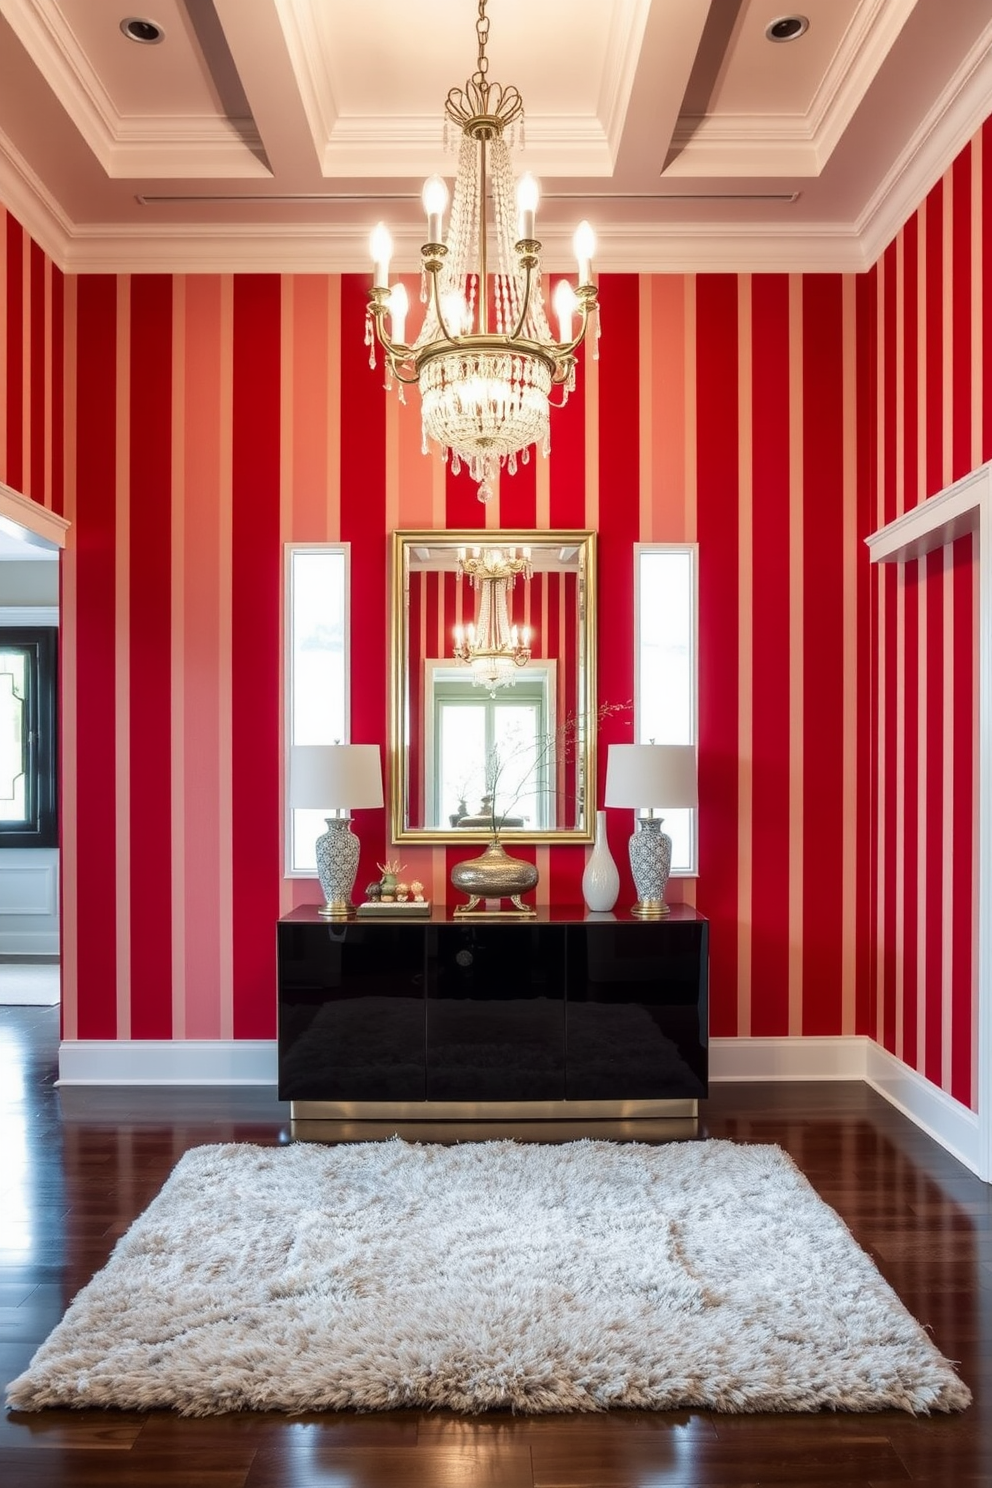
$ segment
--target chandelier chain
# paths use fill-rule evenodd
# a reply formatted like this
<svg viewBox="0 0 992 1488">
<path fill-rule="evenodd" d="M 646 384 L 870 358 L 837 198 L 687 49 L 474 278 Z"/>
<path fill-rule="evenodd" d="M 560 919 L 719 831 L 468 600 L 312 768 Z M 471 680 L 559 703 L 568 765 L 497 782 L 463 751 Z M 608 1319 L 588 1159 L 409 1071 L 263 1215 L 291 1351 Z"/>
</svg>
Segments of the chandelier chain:
<svg viewBox="0 0 992 1488">
<path fill-rule="evenodd" d="M 561 406 L 575 386 L 576 352 L 599 305 L 590 267 L 595 244 L 588 223 L 580 224 L 573 244 L 578 264 L 578 284 L 561 281 L 552 298 L 557 331 L 552 332 L 544 296 L 540 243 L 534 231 L 538 184 L 527 173 L 516 183 L 510 157 L 524 104 L 515 86 L 488 82 L 488 0 L 477 0 L 477 70 L 463 86 L 450 88 L 444 106 L 445 146 L 449 124 L 459 128 L 458 158 L 447 235 L 442 221 L 449 200 L 444 180 L 432 176 L 424 186 L 429 237 L 421 250 L 421 300 L 425 307 L 419 330 L 406 334 L 407 294 L 401 282 L 390 286 L 388 265 L 393 246 L 383 224 L 373 234 L 374 279 L 369 302 L 371 358 L 376 340 L 385 352 L 387 379 L 419 385 L 424 450 L 435 440 L 455 476 L 465 463 L 484 503 L 493 496 L 501 467 L 511 474 L 530 457 L 531 444 L 547 455 L 550 445 L 549 408 Z M 549 397 L 557 386 L 561 401 L 552 405 Z M 491 188 L 492 225 L 486 220 Z"/>
<path fill-rule="evenodd" d="M 481 85 L 485 82 L 488 69 L 488 60 L 485 54 L 486 46 L 488 42 L 490 23 L 485 13 L 487 0 L 479 0 L 478 11 L 478 17 L 476 25 L 478 44 L 477 72 L 473 77 L 473 81 Z"/>
</svg>

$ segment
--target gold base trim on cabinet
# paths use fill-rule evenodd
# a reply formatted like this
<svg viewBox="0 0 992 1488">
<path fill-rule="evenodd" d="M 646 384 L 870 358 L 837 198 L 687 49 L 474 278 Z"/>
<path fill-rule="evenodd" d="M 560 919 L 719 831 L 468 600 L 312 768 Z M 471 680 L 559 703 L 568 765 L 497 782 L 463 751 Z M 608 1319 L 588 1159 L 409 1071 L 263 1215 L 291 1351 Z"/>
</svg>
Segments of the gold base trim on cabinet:
<svg viewBox="0 0 992 1488">
<path fill-rule="evenodd" d="M 639 1099 L 635 1100 L 538 1101 L 534 1100 L 473 1102 L 447 1101 L 329 1101 L 299 1100 L 290 1102 L 290 1121 L 478 1121 L 671 1119 L 676 1120 L 697 1119 L 699 1103 L 694 1099 Z"/>
</svg>

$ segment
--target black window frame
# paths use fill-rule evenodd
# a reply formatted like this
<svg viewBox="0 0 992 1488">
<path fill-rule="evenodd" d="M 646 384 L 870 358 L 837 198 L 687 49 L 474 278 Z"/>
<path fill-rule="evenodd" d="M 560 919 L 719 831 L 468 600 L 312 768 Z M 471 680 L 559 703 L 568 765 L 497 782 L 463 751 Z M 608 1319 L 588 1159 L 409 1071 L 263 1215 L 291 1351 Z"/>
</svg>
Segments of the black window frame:
<svg viewBox="0 0 992 1488">
<path fill-rule="evenodd" d="M 21 650 L 27 658 L 26 678 L 28 731 L 29 736 L 26 747 L 26 815 L 22 820 L 0 823 L 0 848 L 50 848 L 58 846 L 57 754 L 57 697 L 58 627 L 26 627 L 0 626 L 0 648 Z"/>
</svg>

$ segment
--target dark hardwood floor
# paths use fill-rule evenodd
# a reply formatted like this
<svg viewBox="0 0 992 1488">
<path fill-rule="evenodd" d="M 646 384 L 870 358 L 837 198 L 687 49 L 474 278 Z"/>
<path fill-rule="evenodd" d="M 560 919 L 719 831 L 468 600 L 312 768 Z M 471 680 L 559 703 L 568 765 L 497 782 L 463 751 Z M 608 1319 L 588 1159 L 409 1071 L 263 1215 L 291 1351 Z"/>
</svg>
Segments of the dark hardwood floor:
<svg viewBox="0 0 992 1488">
<path fill-rule="evenodd" d="M 0 1483 L 6 1488 L 109 1488 L 476 1488 L 740 1488 L 758 1484 L 951 1488 L 992 1485 L 992 1192 L 865 1086 L 839 1085 L 718 1086 L 704 1107 L 698 1134 L 781 1144 L 846 1221 L 914 1315 L 924 1323 L 974 1392 L 974 1406 L 958 1416 L 916 1419 L 900 1414 L 732 1417 L 710 1413 L 637 1413 L 531 1418 L 500 1414 L 465 1419 L 448 1413 L 326 1414 L 295 1418 L 263 1414 L 189 1421 L 168 1413 L 79 1412 L 7 1413 L 0 1421 Z M 288 1110 L 265 1089 L 55 1089 L 57 1009 L 0 1007 L 0 1358 L 4 1384 L 21 1371 L 80 1286 L 104 1263 L 114 1242 L 156 1193 L 179 1156 L 192 1145 L 221 1141 L 282 1142 L 315 1133 L 289 1131 Z M 473 1128 L 403 1128 L 423 1140 L 466 1140 Z M 636 1122 L 618 1132 L 625 1139 L 662 1140 L 661 1128 Z M 370 1126 L 333 1129 L 336 1140 L 392 1134 Z M 552 1130 L 552 1139 L 606 1132 L 571 1126 Z M 531 1140 L 548 1139 L 547 1128 L 500 1129 Z"/>
</svg>

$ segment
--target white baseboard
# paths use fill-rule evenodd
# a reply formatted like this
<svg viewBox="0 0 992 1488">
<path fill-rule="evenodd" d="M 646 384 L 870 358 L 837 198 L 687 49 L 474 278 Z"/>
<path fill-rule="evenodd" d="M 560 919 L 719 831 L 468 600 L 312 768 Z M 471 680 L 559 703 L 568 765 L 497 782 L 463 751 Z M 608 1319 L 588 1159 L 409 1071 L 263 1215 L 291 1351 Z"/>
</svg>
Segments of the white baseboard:
<svg viewBox="0 0 992 1488">
<path fill-rule="evenodd" d="M 57 927 L 53 930 L 29 931 L 11 931 L 0 928 L 0 955 L 21 957 L 38 956 L 58 956 L 60 952 L 60 935 Z"/>
<path fill-rule="evenodd" d="M 863 1080 L 971 1170 L 981 1175 L 979 1117 L 865 1036 L 815 1038 L 715 1038 L 710 1041 L 710 1078 L 714 1083 L 734 1081 L 765 1082 Z M 277 1077 L 276 1041 L 64 1040 L 59 1049 L 59 1085 L 275 1085 Z"/>
<path fill-rule="evenodd" d="M 866 1038 L 860 1037 L 839 1037 L 711 1038 L 709 1042 L 709 1077 L 711 1081 L 795 1081 L 862 1080 L 866 1079 Z"/>
<path fill-rule="evenodd" d="M 876 1043 L 866 1040 L 867 1052 L 865 1079 L 868 1084 L 972 1171 L 987 1179 L 981 1170 L 979 1115 L 947 1094 Z"/>
<path fill-rule="evenodd" d="M 981 1168 L 979 1115 L 947 1094 L 866 1036 L 843 1037 L 761 1038 L 712 1038 L 709 1045 L 710 1082 L 749 1081 L 755 1082 L 863 1080 L 973 1172 L 987 1179 Z"/>
<path fill-rule="evenodd" d="M 275 1085 L 277 1078 L 276 1040 L 169 1041 L 165 1040 L 63 1040 L 59 1052 L 59 1085 Z"/>
</svg>

